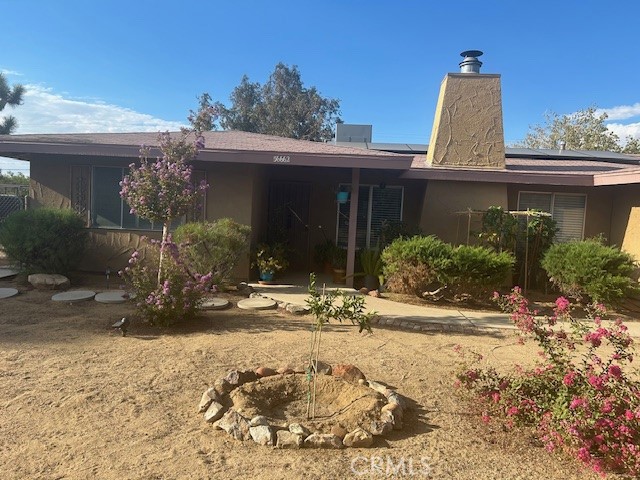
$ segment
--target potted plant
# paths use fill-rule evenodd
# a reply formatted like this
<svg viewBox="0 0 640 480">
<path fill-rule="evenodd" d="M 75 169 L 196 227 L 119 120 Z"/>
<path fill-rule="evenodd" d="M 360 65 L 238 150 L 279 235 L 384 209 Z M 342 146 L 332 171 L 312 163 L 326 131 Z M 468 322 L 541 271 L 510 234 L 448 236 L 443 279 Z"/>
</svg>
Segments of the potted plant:
<svg viewBox="0 0 640 480">
<path fill-rule="evenodd" d="M 333 253 L 332 257 L 333 277 L 333 283 L 340 284 L 346 284 L 346 275 L 347 253 L 346 249 L 341 248 L 336 246 Z"/>
<path fill-rule="evenodd" d="M 369 290 L 376 290 L 382 285 L 384 280 L 383 273 L 383 265 L 379 248 L 372 249 L 364 249 L 360 251 L 359 258 L 362 270 L 354 275 L 364 277 L 364 286 Z"/>
<path fill-rule="evenodd" d="M 259 269 L 260 281 L 262 283 L 272 282 L 276 272 L 286 269 L 288 266 L 288 261 L 286 257 L 286 247 L 280 243 L 269 244 L 263 243 L 258 245 L 256 253 L 255 266 Z"/>
<path fill-rule="evenodd" d="M 337 248 L 336 244 L 331 240 L 327 239 L 323 242 L 315 245 L 314 250 L 314 260 L 318 268 L 322 268 L 324 273 L 332 273 L 332 264 L 334 253 Z"/>
</svg>

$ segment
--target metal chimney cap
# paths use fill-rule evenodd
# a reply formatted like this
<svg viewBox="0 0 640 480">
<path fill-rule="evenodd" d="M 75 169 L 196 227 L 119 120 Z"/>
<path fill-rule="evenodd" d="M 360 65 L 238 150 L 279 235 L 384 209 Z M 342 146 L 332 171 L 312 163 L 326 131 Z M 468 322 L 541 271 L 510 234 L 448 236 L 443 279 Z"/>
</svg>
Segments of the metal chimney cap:
<svg viewBox="0 0 640 480">
<path fill-rule="evenodd" d="M 459 65 L 462 73 L 479 73 L 482 63 L 477 57 L 481 56 L 484 52 L 477 50 L 466 50 L 468 51 L 463 51 L 460 55 L 464 57 L 464 59 Z"/>
<path fill-rule="evenodd" d="M 466 50 L 468 51 L 464 51 L 459 54 L 463 57 L 478 57 L 483 55 L 483 52 L 478 50 Z"/>
</svg>

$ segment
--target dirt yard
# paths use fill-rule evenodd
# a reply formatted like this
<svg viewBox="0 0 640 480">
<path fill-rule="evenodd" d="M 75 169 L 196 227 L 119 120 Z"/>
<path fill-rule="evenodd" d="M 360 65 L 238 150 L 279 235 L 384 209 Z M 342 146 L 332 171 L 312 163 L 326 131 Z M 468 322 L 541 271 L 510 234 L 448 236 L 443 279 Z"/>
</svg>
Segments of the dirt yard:
<svg viewBox="0 0 640 480">
<path fill-rule="evenodd" d="M 394 432 L 370 449 L 320 450 L 280 450 L 237 441 L 208 424 L 195 411 L 202 392 L 229 369 L 303 365 L 309 343 L 311 319 L 277 312 L 248 312 L 234 308 L 205 314 L 193 325 L 162 331 L 133 320 L 129 336 L 123 338 L 109 330 L 110 323 L 134 312 L 130 305 L 105 306 L 92 301 L 73 305 L 51 302 L 51 293 L 30 290 L 0 302 L 0 478 L 5 479 L 323 479 L 364 478 L 503 479 L 596 479 L 570 459 L 546 453 L 528 434 L 507 435 L 498 428 L 484 425 L 458 397 L 452 383 L 457 358 L 451 347 L 459 343 L 485 354 L 491 363 L 505 368 L 535 358 L 534 349 L 515 345 L 514 338 L 498 334 L 459 335 L 416 333 L 377 328 L 372 335 L 359 335 L 354 327 L 337 325 L 327 328 L 323 336 L 323 359 L 329 363 L 354 363 L 371 379 L 387 383 L 412 400 L 412 408 L 405 416 L 405 430 Z M 0 287 L 14 286 L 16 282 L 0 280 Z"/>
</svg>

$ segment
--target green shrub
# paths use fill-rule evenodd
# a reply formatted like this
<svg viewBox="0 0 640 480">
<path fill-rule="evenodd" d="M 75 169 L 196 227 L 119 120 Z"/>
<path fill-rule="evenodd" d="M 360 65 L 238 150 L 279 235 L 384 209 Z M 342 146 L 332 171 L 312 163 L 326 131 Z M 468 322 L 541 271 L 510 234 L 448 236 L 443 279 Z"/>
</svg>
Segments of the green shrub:
<svg viewBox="0 0 640 480">
<path fill-rule="evenodd" d="M 40 208 L 15 212 L 8 216 L 0 226 L 0 244 L 10 260 L 18 263 L 24 272 L 37 272 L 66 274 L 77 266 L 85 249 L 87 238 L 87 232 L 84 228 L 84 221 L 74 211 L 50 208 Z"/>
<path fill-rule="evenodd" d="M 421 294 L 435 283 L 447 283 L 452 261 L 452 246 L 443 242 L 434 235 L 428 236 L 415 236 L 407 239 L 399 237 L 386 247 L 382 254 L 384 276 L 387 280 L 387 289 L 401 293 Z"/>
<path fill-rule="evenodd" d="M 452 293 L 465 293 L 476 295 L 485 293 L 499 287 L 512 268 L 515 260 L 512 254 L 507 252 L 498 253 L 489 248 L 477 246 L 462 246 L 454 247 L 432 236 L 416 236 L 409 239 L 397 239 L 383 251 L 382 258 L 388 290 L 400 293 L 414 293 L 419 295 L 431 288 L 446 285 Z"/>
<path fill-rule="evenodd" d="M 454 292 L 476 295 L 492 292 L 500 286 L 514 266 L 515 258 L 511 253 L 505 252 L 497 253 L 486 247 L 461 245 L 452 250 L 452 261 L 450 277 L 450 286 Z"/>
<path fill-rule="evenodd" d="M 240 224 L 228 218 L 224 218 L 211 222 L 188 223 L 177 228 L 173 236 L 176 243 L 181 244 L 180 250 L 182 258 L 191 272 L 212 273 L 211 281 L 214 286 L 229 280 L 232 271 L 243 256 L 248 255 L 251 230 L 249 226 Z"/>
<path fill-rule="evenodd" d="M 614 247 L 605 246 L 600 239 L 590 239 L 588 240 L 557 244 L 550 247 L 543 259 L 542 265 L 553 284 L 557 286 L 562 293 L 580 300 L 584 297 L 596 302 L 613 303 L 623 298 L 627 295 L 638 291 L 638 285 L 630 276 L 636 267 L 632 256 Z"/>
</svg>

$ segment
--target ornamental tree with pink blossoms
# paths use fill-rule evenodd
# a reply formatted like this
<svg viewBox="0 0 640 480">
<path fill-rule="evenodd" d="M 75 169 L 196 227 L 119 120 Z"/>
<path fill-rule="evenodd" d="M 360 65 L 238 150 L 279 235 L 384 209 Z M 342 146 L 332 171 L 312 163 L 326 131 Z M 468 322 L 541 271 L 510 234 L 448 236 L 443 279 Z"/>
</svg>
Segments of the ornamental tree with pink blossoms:
<svg viewBox="0 0 640 480">
<path fill-rule="evenodd" d="M 129 204 L 131 213 L 154 222 L 163 223 L 162 239 L 163 246 L 167 241 L 171 221 L 184 215 L 192 208 L 198 197 L 209 186 L 204 182 L 197 186 L 191 183 L 192 167 L 187 163 L 197 156 L 198 150 L 204 147 L 204 139 L 196 133 L 196 142 L 189 142 L 188 137 L 194 133 L 183 128 L 180 139 L 174 141 L 168 132 L 159 134 L 159 148 L 162 155 L 154 160 L 150 158 L 150 148 L 142 145 L 139 166 L 130 163 L 130 172 L 120 183 L 121 188 L 120 195 Z M 163 249 L 161 249 L 158 272 L 158 286 L 163 282 Z"/>
</svg>

